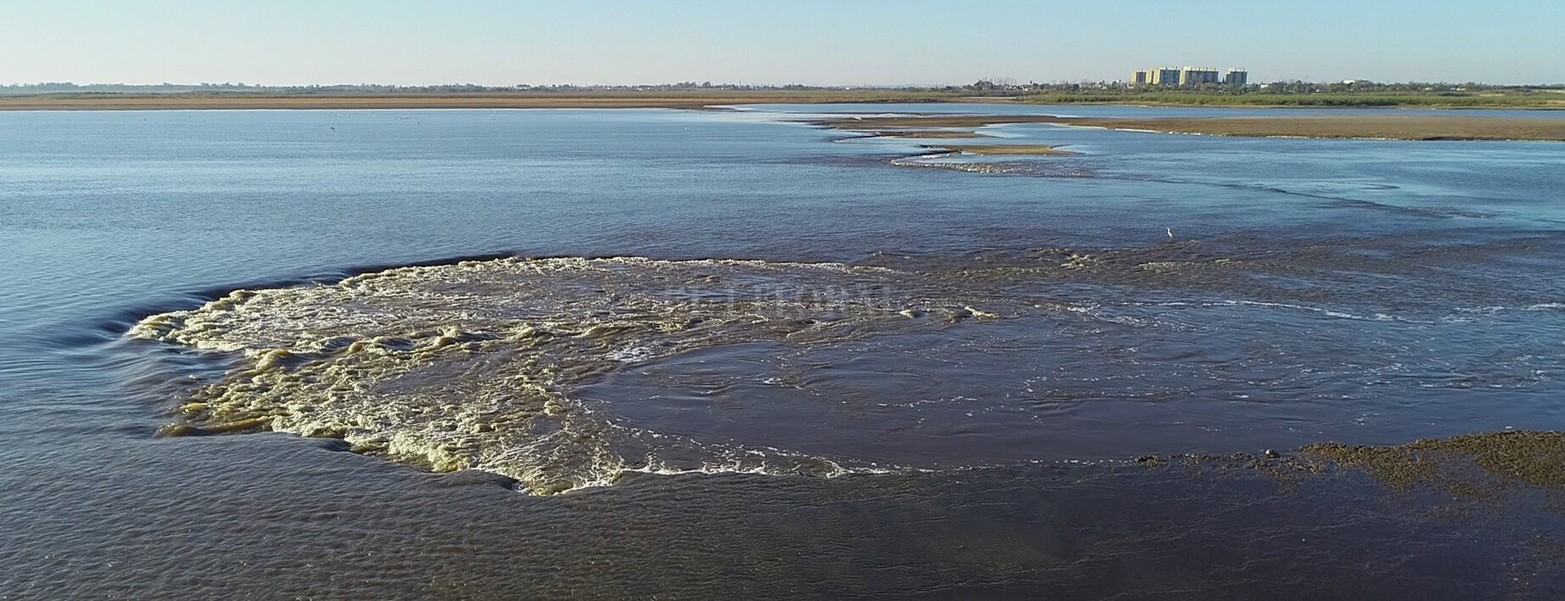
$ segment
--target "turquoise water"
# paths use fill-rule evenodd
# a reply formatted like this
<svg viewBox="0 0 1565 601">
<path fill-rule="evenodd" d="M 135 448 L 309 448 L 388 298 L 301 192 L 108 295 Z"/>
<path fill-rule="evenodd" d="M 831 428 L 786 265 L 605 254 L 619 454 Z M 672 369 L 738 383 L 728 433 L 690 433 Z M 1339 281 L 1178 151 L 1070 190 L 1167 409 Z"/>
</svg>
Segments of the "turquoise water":
<svg viewBox="0 0 1565 601">
<path fill-rule="evenodd" d="M 1387 497 L 1361 476 L 1341 473 L 1289 492 L 1259 474 L 1206 479 L 1126 468 L 1136 455 L 1278 451 L 1327 440 L 1370 445 L 1505 429 L 1561 429 L 1565 318 L 1565 144 L 1234 139 L 1022 125 L 985 128 L 1000 141 L 1066 145 L 1077 157 L 910 157 L 934 140 L 855 139 L 793 121 L 825 112 L 1016 112 L 1022 107 L 879 105 L 748 107 L 742 111 L 321 111 L 0 113 L 0 350 L 1 529 L 0 598 L 143 597 L 242 588 L 261 598 L 591 596 L 905 596 L 1170 594 L 1244 598 L 1305 589 L 1391 596 L 1540 595 L 1559 585 L 1559 572 L 1533 566 L 1517 541 L 1561 525 L 1524 507 L 1432 525 L 1415 501 Z M 645 257 L 657 262 L 538 279 L 502 270 L 480 294 L 439 267 L 410 272 L 408 289 L 439 290 L 452 305 L 499 308 L 462 326 L 488 336 L 544 314 L 562 332 L 623 310 L 710 326 L 680 333 L 635 322 L 590 349 L 544 347 L 549 368 L 592 367 L 583 379 L 547 381 L 573 410 L 528 422 L 529 432 L 573 431 L 579 444 L 537 447 L 533 438 L 466 437 L 458 457 L 481 471 L 432 476 L 420 456 L 342 453 L 345 445 L 280 433 L 154 438 L 204 386 L 232 387 L 245 358 L 126 335 L 148 315 L 196 308 L 235 289 L 292 289 L 390 267 L 498 257 Z M 508 383 L 522 363 L 468 364 L 440 355 L 406 373 L 364 375 L 376 395 L 321 419 L 357 424 L 388 408 L 406 409 L 398 426 L 357 426 L 366 441 L 395 434 L 421 450 L 444 414 L 480 398 L 521 405 Z M 369 292 L 337 305 L 311 297 L 289 306 L 327 309 L 289 323 L 357 339 L 408 334 L 415 307 Z M 280 313 L 259 312 L 209 334 L 248 352 L 272 351 Z M 1025 107 L 1029 111 L 1090 116 L 1243 115 L 1257 110 Z M 528 488 L 533 469 L 572 489 Z M 323 402 L 308 385 L 275 402 Z M 330 368 L 345 357 L 326 356 L 289 369 Z M 534 357 L 502 343 L 484 357 Z M 763 263 L 714 268 L 703 259 L 745 259 Z M 374 328 L 347 319 L 379 306 Z"/>
</svg>

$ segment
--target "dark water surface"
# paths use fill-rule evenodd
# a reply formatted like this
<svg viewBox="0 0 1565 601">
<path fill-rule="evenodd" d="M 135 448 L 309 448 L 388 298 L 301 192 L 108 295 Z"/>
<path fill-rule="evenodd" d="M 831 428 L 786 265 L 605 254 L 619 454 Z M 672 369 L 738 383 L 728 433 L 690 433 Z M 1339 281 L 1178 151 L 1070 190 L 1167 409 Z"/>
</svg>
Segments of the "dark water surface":
<svg viewBox="0 0 1565 601">
<path fill-rule="evenodd" d="M 858 139 L 785 121 L 810 114 L 1029 110 L 969 105 L 751 107 L 741 111 L 321 111 L 0 113 L 0 533 L 0 599 L 224 597 L 257 599 L 626 597 L 1555 598 L 1565 592 L 1559 511 L 1536 498 L 1453 508 L 1443 494 L 1391 492 L 1360 472 L 1338 471 L 1291 481 L 1229 461 L 1151 469 L 1132 460 L 1143 455 L 1258 453 L 1326 441 L 1371 445 L 1506 429 L 1565 429 L 1565 144 L 1228 139 L 1021 125 L 987 128 L 1002 143 L 1068 144 L 1078 157 L 907 158 L 931 140 Z M 1037 112 L 1102 116 L 1238 115 L 1246 110 L 1038 107 Z M 180 421 L 211 429 L 256 418 L 279 432 L 154 438 L 158 428 Z M 341 278 L 406 265 L 429 265 L 341 282 Z"/>
</svg>

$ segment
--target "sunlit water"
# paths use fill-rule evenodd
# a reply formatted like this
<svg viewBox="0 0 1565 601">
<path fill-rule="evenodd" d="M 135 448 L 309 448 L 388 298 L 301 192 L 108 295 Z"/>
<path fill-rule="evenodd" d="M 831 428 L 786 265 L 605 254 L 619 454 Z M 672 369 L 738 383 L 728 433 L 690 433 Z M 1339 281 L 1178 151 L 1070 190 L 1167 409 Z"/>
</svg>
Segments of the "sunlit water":
<svg viewBox="0 0 1565 601">
<path fill-rule="evenodd" d="M 0 114 L 0 372 L 1 598 L 164 596 L 190 591 L 247 590 L 257 597 L 824 596 L 1188 594 L 1205 598 L 1299 594 L 1545 596 L 1560 579 L 1523 544 L 1544 519 L 1519 510 L 1428 526 L 1422 512 L 1348 474 L 1285 491 L 1261 475 L 1204 478 L 1135 468 L 1130 459 L 1147 454 L 1262 452 L 1324 441 L 1377 444 L 1473 432 L 1564 427 L 1565 144 L 1228 139 L 1024 125 L 985 128 L 1000 141 L 1067 145 L 1077 157 L 913 157 L 938 140 L 857 139 L 790 121 L 819 113 L 1030 112 L 1092 116 L 1243 115 L 1255 110 L 882 105 L 758 107 L 732 112 L 636 111 L 93 112 Z M 259 418 L 280 433 L 154 438 L 168 424 L 219 425 Z M 425 266 L 337 283 L 346 276 L 414 264 Z"/>
</svg>

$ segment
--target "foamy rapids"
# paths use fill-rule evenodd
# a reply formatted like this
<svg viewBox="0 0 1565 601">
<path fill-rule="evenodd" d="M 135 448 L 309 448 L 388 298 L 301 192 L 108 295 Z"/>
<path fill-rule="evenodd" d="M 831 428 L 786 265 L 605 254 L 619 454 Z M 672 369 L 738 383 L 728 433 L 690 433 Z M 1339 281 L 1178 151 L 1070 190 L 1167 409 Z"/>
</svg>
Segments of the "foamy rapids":
<svg viewBox="0 0 1565 601">
<path fill-rule="evenodd" d="M 995 316 L 928 284 L 911 286 L 904 273 L 872 267 L 723 260 L 663 261 L 634 258 L 553 258 L 473 261 L 450 265 L 402 268 L 354 277 L 332 285 L 237 291 L 197 309 L 150 316 L 135 326 L 130 336 L 243 355 L 242 366 L 183 404 L 184 422 L 174 432 L 276 431 L 346 440 L 357 451 L 438 471 L 483 470 L 514 478 L 523 491 L 543 495 L 612 483 L 623 473 L 736 472 L 830 476 L 898 469 L 715 442 L 689 440 L 624 426 L 571 400 L 570 389 L 627 361 L 642 361 L 711 345 L 767 340 L 807 343 L 938 328 Z"/>
</svg>

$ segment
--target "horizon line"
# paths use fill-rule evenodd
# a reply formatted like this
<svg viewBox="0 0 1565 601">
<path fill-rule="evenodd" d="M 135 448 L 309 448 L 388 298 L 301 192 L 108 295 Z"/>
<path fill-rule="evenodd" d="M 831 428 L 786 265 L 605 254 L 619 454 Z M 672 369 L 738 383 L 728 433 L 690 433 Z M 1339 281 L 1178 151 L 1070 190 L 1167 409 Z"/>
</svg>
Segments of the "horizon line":
<svg viewBox="0 0 1565 601">
<path fill-rule="evenodd" d="M 982 82 L 998 83 L 996 78 L 988 77 L 962 83 L 836 83 L 832 84 L 795 82 L 781 83 L 695 81 L 623 83 L 574 83 L 570 82 L 501 84 L 464 82 L 419 83 L 347 82 L 323 83 L 249 83 L 241 81 L 163 82 L 150 83 L 49 81 L 11 82 L 0 83 L 0 87 L 17 88 L 55 86 L 96 87 L 199 87 L 258 88 L 364 87 L 401 88 L 455 87 L 508 88 L 512 89 L 569 87 L 580 88 L 690 87 L 731 87 L 770 88 L 800 87 L 813 88 L 926 88 L 959 87 Z M 1481 81 L 1443 81 L 1347 79 L 1308 80 L 1295 78 L 1258 81 L 1251 85 L 1285 83 L 1330 84 L 1349 82 L 1361 82 L 1384 85 L 1410 85 L 1414 84 L 1451 86 L 1474 85 L 1494 87 L 1565 87 L 1565 82 L 1493 83 Z M 1063 80 L 1045 81 L 1030 80 L 1024 84 L 1019 82 L 1006 85 L 1054 85 L 1130 83 L 1125 79 Z"/>
</svg>

